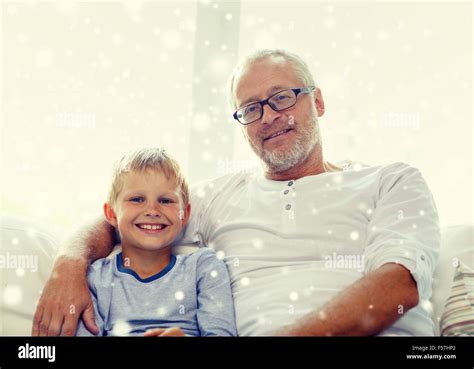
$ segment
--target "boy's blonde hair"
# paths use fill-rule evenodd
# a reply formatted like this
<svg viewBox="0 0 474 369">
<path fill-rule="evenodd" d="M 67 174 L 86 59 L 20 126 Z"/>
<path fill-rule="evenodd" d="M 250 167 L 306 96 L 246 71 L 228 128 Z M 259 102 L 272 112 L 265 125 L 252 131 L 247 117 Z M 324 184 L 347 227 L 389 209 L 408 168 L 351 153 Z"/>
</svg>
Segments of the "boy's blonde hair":
<svg viewBox="0 0 474 369">
<path fill-rule="evenodd" d="M 182 210 L 189 202 L 189 189 L 185 178 L 181 171 L 179 164 L 162 148 L 144 148 L 129 153 L 122 157 L 114 166 L 111 189 L 110 189 L 107 202 L 114 210 L 119 193 L 123 186 L 123 176 L 131 172 L 143 173 L 149 170 L 162 172 L 168 180 L 174 180 L 181 202 Z"/>
</svg>

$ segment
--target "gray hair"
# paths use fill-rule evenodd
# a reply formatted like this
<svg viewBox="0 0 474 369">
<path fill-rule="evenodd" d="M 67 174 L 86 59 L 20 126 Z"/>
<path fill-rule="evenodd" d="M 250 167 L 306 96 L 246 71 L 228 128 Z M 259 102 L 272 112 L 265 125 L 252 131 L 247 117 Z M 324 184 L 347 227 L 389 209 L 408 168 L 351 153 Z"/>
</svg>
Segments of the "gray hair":
<svg viewBox="0 0 474 369">
<path fill-rule="evenodd" d="M 261 49 L 247 56 L 234 68 L 229 81 L 229 103 L 232 109 L 236 108 L 234 96 L 235 78 L 240 71 L 257 62 L 269 58 L 281 58 L 290 63 L 296 75 L 305 86 L 316 86 L 314 79 L 307 65 L 302 58 L 295 54 L 282 49 Z"/>
</svg>

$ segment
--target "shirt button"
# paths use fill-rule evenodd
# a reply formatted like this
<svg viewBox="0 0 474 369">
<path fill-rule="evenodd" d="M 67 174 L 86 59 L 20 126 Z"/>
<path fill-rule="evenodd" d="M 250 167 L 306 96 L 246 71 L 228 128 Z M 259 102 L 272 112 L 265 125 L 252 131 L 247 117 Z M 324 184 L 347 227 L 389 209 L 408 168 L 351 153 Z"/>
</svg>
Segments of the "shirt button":
<svg viewBox="0 0 474 369">
<path fill-rule="evenodd" d="M 289 181 L 288 184 L 288 186 L 292 186 L 294 182 L 293 181 Z"/>
<path fill-rule="evenodd" d="M 286 210 L 290 210 L 291 209 L 291 205 L 289 204 L 288 203 L 285 207 Z"/>
<path fill-rule="evenodd" d="M 289 190 L 285 190 L 284 193 L 285 195 L 289 193 Z"/>
</svg>

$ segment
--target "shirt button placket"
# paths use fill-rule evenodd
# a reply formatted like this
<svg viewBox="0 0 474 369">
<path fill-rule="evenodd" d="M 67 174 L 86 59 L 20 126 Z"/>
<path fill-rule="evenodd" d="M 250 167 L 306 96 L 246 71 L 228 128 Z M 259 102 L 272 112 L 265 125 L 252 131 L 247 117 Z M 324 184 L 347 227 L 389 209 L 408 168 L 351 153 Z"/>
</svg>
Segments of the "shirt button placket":
<svg viewBox="0 0 474 369">
<path fill-rule="evenodd" d="M 295 205 L 294 201 L 295 193 L 294 182 L 295 181 L 291 180 L 287 182 L 287 187 L 283 191 L 283 199 L 282 220 L 285 230 L 294 230 L 295 224 Z"/>
</svg>

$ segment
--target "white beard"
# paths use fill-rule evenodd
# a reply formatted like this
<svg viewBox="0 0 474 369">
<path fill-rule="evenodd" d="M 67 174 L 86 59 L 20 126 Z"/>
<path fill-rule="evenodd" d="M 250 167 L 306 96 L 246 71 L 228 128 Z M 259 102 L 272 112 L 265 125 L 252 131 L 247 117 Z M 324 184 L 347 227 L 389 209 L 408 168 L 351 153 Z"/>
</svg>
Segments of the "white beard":
<svg viewBox="0 0 474 369">
<path fill-rule="evenodd" d="M 299 130 L 298 136 L 295 141 L 295 144 L 290 148 L 286 150 L 280 150 L 276 149 L 272 151 L 266 150 L 262 148 L 259 150 L 252 145 L 254 151 L 263 161 L 270 171 L 276 173 L 285 171 L 293 167 L 307 159 L 309 155 L 319 143 L 319 132 L 317 119 L 315 119 L 312 125 Z"/>
</svg>

